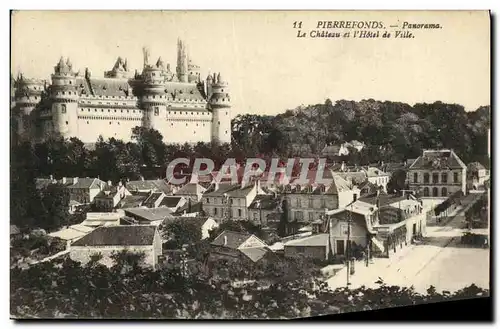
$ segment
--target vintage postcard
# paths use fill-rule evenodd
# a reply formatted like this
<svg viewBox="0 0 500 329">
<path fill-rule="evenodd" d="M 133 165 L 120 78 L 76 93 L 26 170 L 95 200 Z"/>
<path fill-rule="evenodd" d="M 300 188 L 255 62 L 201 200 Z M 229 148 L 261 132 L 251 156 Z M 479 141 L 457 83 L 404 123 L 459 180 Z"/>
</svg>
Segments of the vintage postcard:
<svg viewBox="0 0 500 329">
<path fill-rule="evenodd" d="M 10 196 L 10 314 L 13 319 L 53 318 L 86 319 L 291 319 L 466 299 L 490 298 L 490 13 L 486 11 L 13 11 L 11 15 Z"/>
</svg>

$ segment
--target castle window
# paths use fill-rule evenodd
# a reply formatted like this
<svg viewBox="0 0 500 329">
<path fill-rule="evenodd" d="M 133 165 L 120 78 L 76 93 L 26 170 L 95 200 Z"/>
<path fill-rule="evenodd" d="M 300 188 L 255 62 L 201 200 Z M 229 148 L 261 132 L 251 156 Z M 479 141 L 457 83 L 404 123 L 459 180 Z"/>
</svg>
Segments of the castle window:
<svg viewBox="0 0 500 329">
<path fill-rule="evenodd" d="M 221 91 L 222 92 L 224 92 L 223 88 Z"/>
<path fill-rule="evenodd" d="M 218 125 L 220 125 L 220 121 L 218 121 Z"/>
<path fill-rule="evenodd" d="M 186 126 L 188 126 L 188 123 L 186 123 Z"/>
<path fill-rule="evenodd" d="M 108 109 L 108 114 L 110 111 L 110 109 Z"/>
<path fill-rule="evenodd" d="M 173 126 L 173 123 L 171 123 L 171 126 Z"/>
<path fill-rule="evenodd" d="M 115 108 L 114 112 L 116 113 L 117 111 Z"/>
<path fill-rule="evenodd" d="M 228 131 L 226 129 L 225 134 L 228 134 Z"/>
<path fill-rule="evenodd" d="M 90 112 L 90 108 L 89 107 L 88 112 Z"/>
<path fill-rule="evenodd" d="M 228 115 L 228 114 L 227 110 L 225 114 Z"/>
<path fill-rule="evenodd" d="M 69 124 L 67 120 L 66 123 L 67 126 Z"/>
<path fill-rule="evenodd" d="M 72 81 L 70 79 L 69 84 L 72 84 Z"/>
<path fill-rule="evenodd" d="M 225 101 L 225 98 L 223 98 L 222 101 Z"/>
<path fill-rule="evenodd" d="M 63 90 L 62 94 L 65 95 L 65 92 Z"/>
<path fill-rule="evenodd" d="M 157 116 L 159 115 L 159 108 L 157 107 L 155 107 L 154 111 L 154 115 Z"/>
<path fill-rule="evenodd" d="M 101 112 L 103 112 L 103 109 L 101 109 Z"/>
<path fill-rule="evenodd" d="M 112 123 L 110 120 L 109 124 L 111 125 Z"/>
<path fill-rule="evenodd" d="M 87 121 L 87 124 L 89 124 L 89 121 Z"/>
<path fill-rule="evenodd" d="M 98 104 L 102 104 L 102 102 L 98 102 Z"/>
<path fill-rule="evenodd" d="M 66 104 L 62 104 L 61 107 L 61 113 L 66 113 Z"/>
</svg>

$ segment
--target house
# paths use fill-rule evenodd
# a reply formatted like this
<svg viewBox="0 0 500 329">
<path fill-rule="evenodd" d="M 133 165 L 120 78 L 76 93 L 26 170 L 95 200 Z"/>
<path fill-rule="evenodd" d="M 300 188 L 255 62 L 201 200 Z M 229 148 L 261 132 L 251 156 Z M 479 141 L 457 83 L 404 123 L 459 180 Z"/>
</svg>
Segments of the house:
<svg viewBox="0 0 500 329">
<path fill-rule="evenodd" d="M 344 208 L 330 211 L 327 214 L 329 226 L 329 233 L 331 240 L 332 253 L 335 255 L 345 255 L 349 240 L 352 246 L 357 245 L 364 248 L 372 243 L 372 239 L 376 236 L 377 232 L 374 226 L 378 225 L 377 207 L 369 203 L 359 200 L 357 200 Z M 377 246 L 382 243 L 378 243 Z"/>
<path fill-rule="evenodd" d="M 319 233 L 303 238 L 291 240 L 284 243 L 284 256 L 288 258 L 307 258 L 321 260 L 328 260 L 330 253 L 330 241 L 328 233 Z"/>
<path fill-rule="evenodd" d="M 227 260 L 235 260 L 250 263 L 256 263 L 268 259 L 272 259 L 275 257 L 274 253 L 270 250 L 266 243 L 261 240 L 254 235 L 226 230 L 217 236 L 211 244 L 211 249 L 209 257 L 210 261 Z"/>
<path fill-rule="evenodd" d="M 260 195 L 256 195 L 254 199 L 248 208 L 248 219 L 257 225 L 263 226 L 267 226 L 270 224 L 275 227 L 280 220 L 282 212 L 281 205 L 281 198 L 274 194 L 262 194 Z"/>
<path fill-rule="evenodd" d="M 186 199 L 190 199 L 195 202 L 197 202 L 201 200 L 202 196 L 205 192 L 207 189 L 200 184 L 198 183 L 188 183 L 175 192 L 174 195 L 186 198 Z"/>
<path fill-rule="evenodd" d="M 389 181 L 390 177 L 390 175 L 381 170 L 377 168 L 368 166 L 369 167 L 362 167 L 361 169 L 366 175 L 368 181 L 373 184 L 377 186 L 381 186 L 386 193 L 387 189 L 387 185 Z"/>
<path fill-rule="evenodd" d="M 69 190 L 70 200 L 74 200 L 80 204 L 89 204 L 93 202 L 95 197 L 102 191 L 107 187 L 105 182 L 97 178 L 81 178 L 77 177 L 71 178 L 64 177 L 58 182 L 63 185 Z"/>
<path fill-rule="evenodd" d="M 130 181 L 126 182 L 126 187 L 131 193 L 138 192 L 149 192 L 147 193 L 156 192 L 162 192 L 166 195 L 171 195 L 173 191 L 166 181 L 161 179 L 155 180 L 144 180 Z"/>
<path fill-rule="evenodd" d="M 335 209 L 342 208 L 353 200 L 353 195 L 359 196 L 359 190 L 354 186 L 335 173 L 331 172 L 331 178 L 328 184 L 292 184 L 286 185 L 284 189 L 284 198 L 286 201 L 286 207 L 288 214 L 288 221 L 293 222 L 310 223 L 316 220 L 323 218 L 327 209 Z"/>
<path fill-rule="evenodd" d="M 188 202 L 186 198 L 181 196 L 164 196 L 159 205 L 159 207 L 165 207 L 175 213 L 177 210 Z"/>
<path fill-rule="evenodd" d="M 489 179 L 489 175 L 488 171 L 481 163 L 477 162 L 473 162 L 467 165 L 467 190 L 476 190 L 483 189 L 486 181 Z"/>
<path fill-rule="evenodd" d="M 89 227 L 110 226 L 115 226 L 120 224 L 120 219 L 125 216 L 123 212 L 86 212 L 86 218 L 80 225 Z"/>
<path fill-rule="evenodd" d="M 131 225 L 129 226 L 117 226 L 99 227 L 80 239 L 74 242 L 70 247 L 69 255 L 72 260 L 80 262 L 84 265 L 88 263 L 93 255 L 100 254 L 102 257 L 99 262 L 104 265 L 111 267 L 113 263 L 112 257 L 113 253 L 125 251 L 145 254 L 143 266 L 156 268 L 158 264 L 158 259 L 162 254 L 162 244 L 160 235 L 156 226 L 146 225 Z"/>
<path fill-rule="evenodd" d="M 254 199 L 259 194 L 264 194 L 264 191 L 260 188 L 260 184 L 259 180 L 247 185 L 225 183 L 215 184 L 212 189 L 207 191 L 203 196 L 203 209 L 207 215 L 213 216 L 216 220 L 234 219 L 233 220 L 248 220 L 248 208 Z"/>
<path fill-rule="evenodd" d="M 348 182 L 358 187 L 368 181 L 368 179 L 367 175 L 365 171 L 361 171 L 357 168 L 349 168 L 348 171 L 336 171 L 335 174 L 341 177 Z"/>
<path fill-rule="evenodd" d="M 122 201 L 126 196 L 130 196 L 132 195 L 125 187 L 120 181 L 117 186 L 113 186 L 111 182 L 109 181 L 105 188 L 96 195 L 94 199 L 94 203 L 96 208 L 102 211 L 110 211 L 119 205 L 120 201 Z"/>
<path fill-rule="evenodd" d="M 202 215 L 203 209 L 203 204 L 202 202 L 190 203 L 188 200 L 183 206 L 179 207 L 175 213 L 176 216 L 195 216 Z"/>
<path fill-rule="evenodd" d="M 165 221 L 174 218 L 173 214 L 171 210 L 167 208 L 131 208 L 127 209 L 123 209 L 126 216 L 131 218 L 139 224 L 144 225 L 159 225 Z"/>
<path fill-rule="evenodd" d="M 466 175 L 467 167 L 453 150 L 445 149 L 440 150 L 424 150 L 421 156 L 417 158 L 409 168 L 407 175 L 407 179 L 410 190 L 417 191 L 422 197 L 437 197 L 446 198 L 450 195 L 458 191 L 466 192 Z"/>
</svg>

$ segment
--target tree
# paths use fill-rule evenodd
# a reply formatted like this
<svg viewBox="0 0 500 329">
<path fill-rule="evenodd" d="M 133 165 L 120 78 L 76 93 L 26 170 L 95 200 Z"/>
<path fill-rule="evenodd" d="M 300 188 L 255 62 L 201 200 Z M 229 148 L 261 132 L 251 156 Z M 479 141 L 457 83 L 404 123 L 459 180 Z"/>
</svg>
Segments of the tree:
<svg viewBox="0 0 500 329">
<path fill-rule="evenodd" d="M 57 184 L 48 184 L 41 192 L 41 198 L 43 210 L 43 213 L 39 214 L 39 221 L 37 221 L 37 226 L 46 229 L 51 230 L 59 228 L 64 225 L 68 225 L 69 217 L 69 204 L 70 198 L 68 190 L 63 185 Z"/>
<path fill-rule="evenodd" d="M 149 167 L 158 166 L 164 166 L 166 158 L 166 154 L 165 145 L 163 141 L 163 137 L 160 132 L 154 129 L 141 126 L 138 126 L 132 129 L 132 140 L 136 141 L 138 145 L 142 155 L 142 159 L 144 164 Z"/>
<path fill-rule="evenodd" d="M 398 193 L 402 190 L 406 189 L 406 182 L 407 174 L 406 170 L 402 169 L 397 169 L 392 173 L 388 183 L 387 186 L 387 191 L 390 193 Z"/>
<path fill-rule="evenodd" d="M 190 245 L 196 243 L 202 239 L 202 234 L 201 230 L 202 220 L 198 218 L 183 217 L 177 218 L 167 223 L 162 229 L 162 235 L 166 238 L 172 241 L 171 246 L 177 249 L 181 249 L 183 245 Z"/>
</svg>

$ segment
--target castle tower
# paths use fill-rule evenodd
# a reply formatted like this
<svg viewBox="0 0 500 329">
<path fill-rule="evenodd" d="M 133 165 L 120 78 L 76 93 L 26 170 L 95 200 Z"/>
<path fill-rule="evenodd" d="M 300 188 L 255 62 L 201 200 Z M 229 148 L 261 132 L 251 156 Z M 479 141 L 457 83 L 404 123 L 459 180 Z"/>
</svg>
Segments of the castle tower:
<svg viewBox="0 0 500 329">
<path fill-rule="evenodd" d="M 208 87 L 209 80 L 207 77 L 207 90 L 212 91 L 209 99 L 210 108 L 212 109 L 212 116 L 213 120 L 212 127 L 212 140 L 221 143 L 231 143 L 231 116 L 230 112 L 231 108 L 228 84 L 220 74 L 215 75 L 211 82 L 210 87 Z"/>
<path fill-rule="evenodd" d="M 160 57 L 154 66 L 147 64 L 147 59 L 144 61 L 146 65 L 142 73 L 143 94 L 141 97 L 141 107 L 144 111 L 143 122 L 143 126 L 150 128 L 161 129 L 161 123 L 166 119 L 166 106 L 169 99 L 169 96 L 166 89 L 165 70 L 165 66 L 163 61 Z"/>
<path fill-rule="evenodd" d="M 179 38 L 177 46 L 177 67 L 176 69 L 177 75 L 179 82 L 188 82 L 188 58 L 187 51 L 185 43 L 181 40 Z"/>
<path fill-rule="evenodd" d="M 121 57 L 120 57 L 118 57 L 115 63 L 115 64 L 111 70 L 104 73 L 105 78 L 117 78 L 124 79 L 129 78 L 129 74 L 127 62 L 126 58 L 124 61 Z"/>
<path fill-rule="evenodd" d="M 188 71 L 188 82 L 191 83 L 199 83 L 201 79 L 200 78 L 200 67 L 192 62 L 191 58 L 189 56 L 187 57 L 188 63 L 187 67 Z"/>
<path fill-rule="evenodd" d="M 53 130 L 60 133 L 63 137 L 68 138 L 72 136 L 78 136 L 78 125 L 77 120 L 78 100 L 79 98 L 76 83 L 76 75 L 72 69 L 72 65 L 69 59 L 65 62 L 61 56 L 60 62 L 54 67 L 54 74 L 51 75 L 52 81 L 50 96 L 52 101 L 52 120 Z"/>
<path fill-rule="evenodd" d="M 41 101 L 44 88 L 44 82 L 40 80 L 26 78 L 21 74 L 19 74 L 17 81 L 14 81 L 14 103 L 15 105 L 13 114 L 16 119 L 16 127 L 18 135 L 22 138 L 30 138 L 33 130 L 32 123 L 34 121 L 32 117 L 32 112 Z"/>
</svg>

